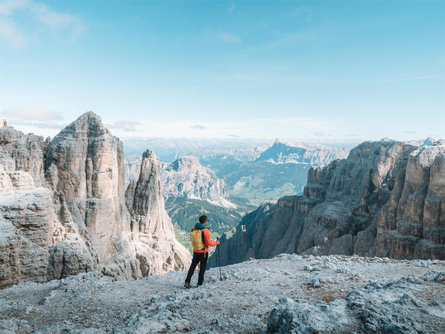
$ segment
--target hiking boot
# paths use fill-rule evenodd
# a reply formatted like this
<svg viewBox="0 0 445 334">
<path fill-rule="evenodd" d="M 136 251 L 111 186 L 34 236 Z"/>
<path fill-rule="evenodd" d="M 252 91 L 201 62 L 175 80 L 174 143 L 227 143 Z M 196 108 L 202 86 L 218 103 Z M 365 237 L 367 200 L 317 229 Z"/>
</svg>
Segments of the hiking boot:
<svg viewBox="0 0 445 334">
<path fill-rule="evenodd" d="M 192 288 L 191 287 L 190 283 L 186 282 L 185 281 L 184 287 L 188 289 L 188 288 Z"/>
</svg>

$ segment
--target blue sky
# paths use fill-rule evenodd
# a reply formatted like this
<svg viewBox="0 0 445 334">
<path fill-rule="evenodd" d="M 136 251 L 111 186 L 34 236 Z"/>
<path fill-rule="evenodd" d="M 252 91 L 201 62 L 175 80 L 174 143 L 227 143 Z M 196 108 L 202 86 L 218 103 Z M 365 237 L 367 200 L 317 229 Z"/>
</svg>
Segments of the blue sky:
<svg viewBox="0 0 445 334">
<path fill-rule="evenodd" d="M 54 136 L 61 128 L 84 112 L 91 110 L 99 114 L 117 136 L 282 138 L 327 141 L 370 140 L 386 137 L 402 140 L 445 136 L 445 1 L 113 1 L 45 1 L 17 0 L 0 2 L 0 114 L 20 130 Z"/>
</svg>

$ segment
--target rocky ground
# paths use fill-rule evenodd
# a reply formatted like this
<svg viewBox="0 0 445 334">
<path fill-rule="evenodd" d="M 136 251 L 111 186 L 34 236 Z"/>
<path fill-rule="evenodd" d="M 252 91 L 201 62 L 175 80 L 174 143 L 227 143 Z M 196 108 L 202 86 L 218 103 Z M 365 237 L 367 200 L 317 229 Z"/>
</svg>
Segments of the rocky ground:
<svg viewBox="0 0 445 334">
<path fill-rule="evenodd" d="M 204 333 L 255 333 L 270 332 L 293 333 L 373 333 L 377 332 L 396 333 L 443 333 L 445 320 L 445 261 L 418 260 L 412 261 L 340 256 L 324 256 L 320 257 L 283 254 L 275 258 L 266 260 L 253 260 L 221 268 L 221 281 L 218 267 L 207 271 L 205 286 L 186 290 L 182 288 L 185 272 L 178 271 L 131 281 L 115 281 L 96 272 L 92 272 L 42 284 L 33 283 L 14 287 L 0 291 L 0 333 L 170 333 L 179 332 Z"/>
</svg>

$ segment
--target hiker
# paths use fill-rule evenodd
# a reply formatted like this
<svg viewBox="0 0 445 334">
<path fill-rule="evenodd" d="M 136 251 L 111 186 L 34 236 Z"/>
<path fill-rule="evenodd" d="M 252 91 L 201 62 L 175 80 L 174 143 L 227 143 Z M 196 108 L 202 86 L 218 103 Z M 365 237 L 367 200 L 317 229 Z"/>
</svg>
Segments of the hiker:
<svg viewBox="0 0 445 334">
<path fill-rule="evenodd" d="M 210 235 L 210 231 L 207 229 L 208 217 L 204 215 L 199 217 L 199 222 L 192 229 L 190 235 L 190 239 L 192 243 L 193 249 L 193 256 L 191 264 L 186 278 L 184 287 L 187 288 L 191 287 L 190 283 L 196 267 L 200 262 L 200 268 L 198 280 L 198 286 L 202 286 L 204 279 L 204 275 L 206 268 L 208 257 L 208 246 L 216 246 L 220 243 L 219 240 L 215 241 L 212 241 Z"/>
</svg>

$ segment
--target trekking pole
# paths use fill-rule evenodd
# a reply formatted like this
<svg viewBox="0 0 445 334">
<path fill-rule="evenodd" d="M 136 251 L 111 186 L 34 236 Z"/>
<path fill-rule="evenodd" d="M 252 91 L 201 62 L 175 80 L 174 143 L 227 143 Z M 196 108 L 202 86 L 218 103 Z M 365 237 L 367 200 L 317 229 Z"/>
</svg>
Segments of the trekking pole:
<svg viewBox="0 0 445 334">
<path fill-rule="evenodd" d="M 220 277 L 220 281 L 222 281 L 221 265 L 221 264 L 220 256 L 219 245 L 217 245 L 218 261 L 219 269 Z M 219 241 L 219 238 L 216 239 Z"/>
</svg>

